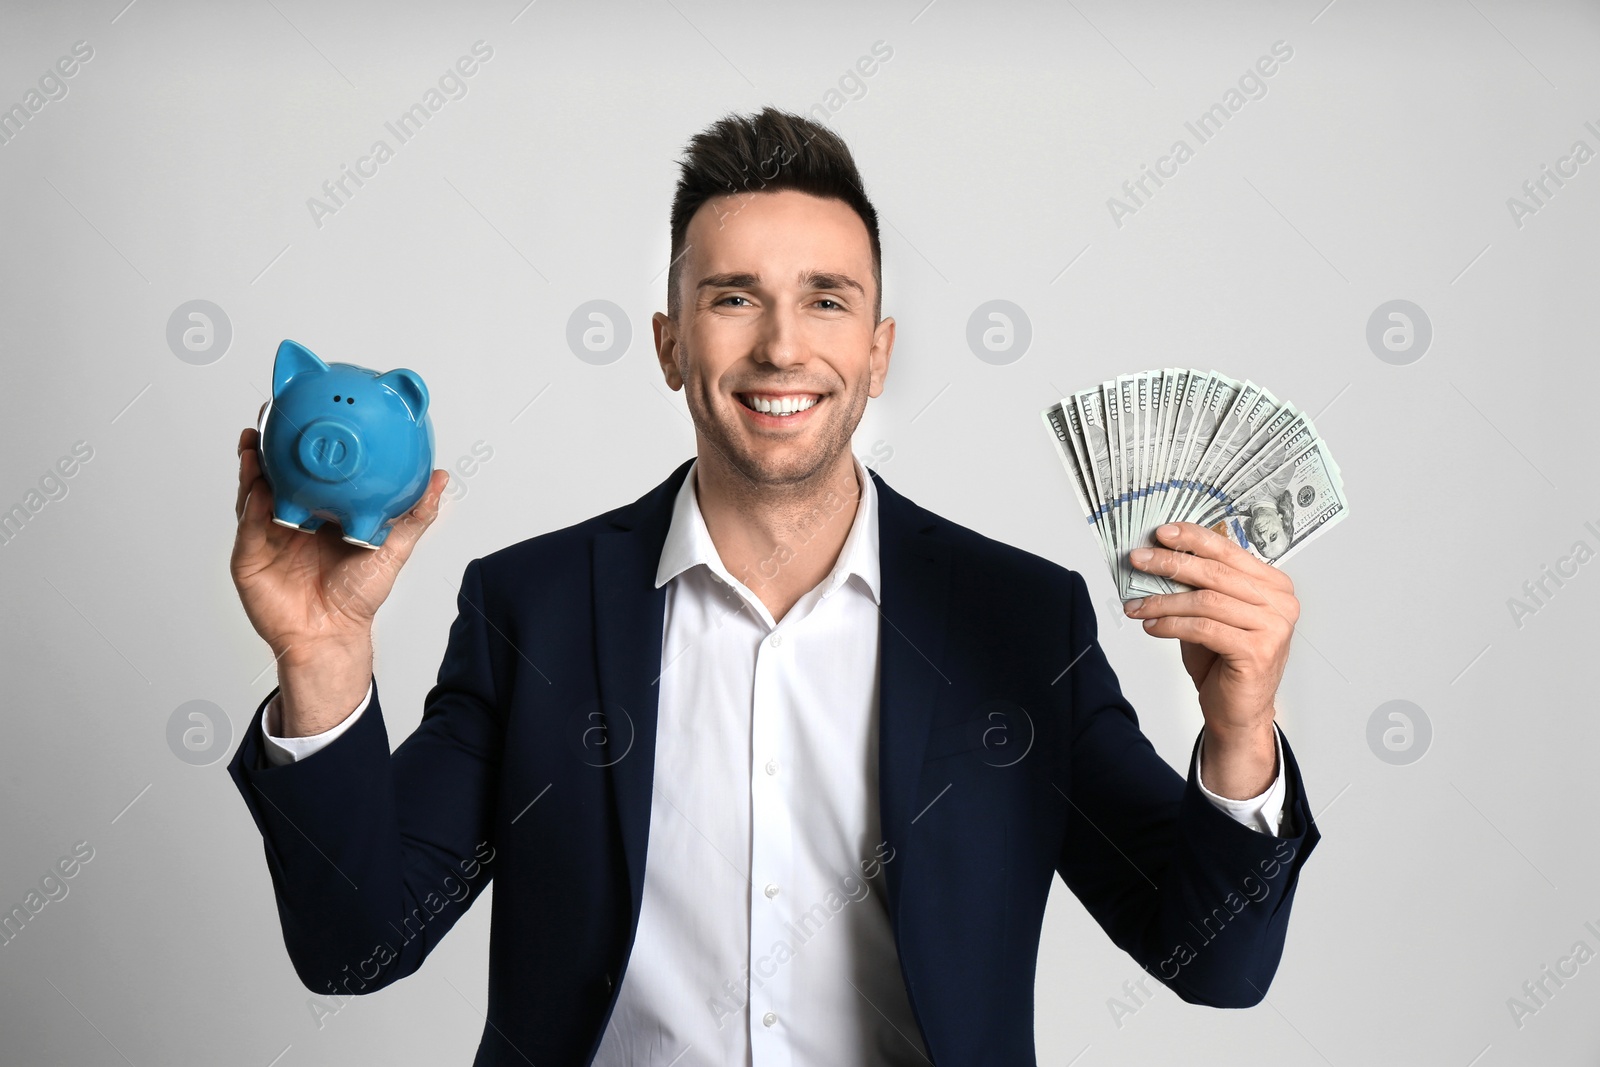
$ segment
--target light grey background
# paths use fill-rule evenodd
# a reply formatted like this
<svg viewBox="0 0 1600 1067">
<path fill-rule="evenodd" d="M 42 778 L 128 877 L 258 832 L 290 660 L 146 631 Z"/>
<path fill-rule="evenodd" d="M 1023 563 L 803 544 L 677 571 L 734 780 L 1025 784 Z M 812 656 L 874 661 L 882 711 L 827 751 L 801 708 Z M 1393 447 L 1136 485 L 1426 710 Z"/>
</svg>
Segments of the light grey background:
<svg viewBox="0 0 1600 1067">
<path fill-rule="evenodd" d="M 18 102 L 80 40 L 94 55 L 0 152 L 0 509 L 12 508 L 81 440 L 94 454 L 0 551 L 5 743 L 0 746 L 0 905 L 9 910 L 80 840 L 95 856 L 0 954 L 0 1060 L 9 1065 L 469 1063 L 483 1024 L 489 908 L 478 904 L 418 974 L 317 1024 L 283 950 L 259 838 L 221 762 L 192 767 L 168 749 L 168 718 L 193 699 L 225 708 L 233 744 L 275 677 L 228 579 L 237 435 L 265 398 L 276 343 L 291 336 L 328 359 L 417 369 L 432 387 L 440 467 L 488 446 L 493 458 L 462 478 L 380 616 L 377 658 L 394 743 L 416 725 L 468 559 L 636 498 L 693 450 L 686 409 L 654 368 L 648 316 L 662 307 L 675 157 L 690 134 L 729 110 L 817 107 L 852 146 L 883 221 L 885 308 L 900 324 L 892 372 L 855 442 L 890 484 L 936 512 L 1083 572 L 1100 603 L 1105 648 L 1157 748 L 1182 769 L 1201 718 L 1175 648 L 1119 621 L 1109 578 L 1037 414 L 1060 394 L 1120 373 L 1181 363 L 1252 378 L 1312 413 L 1343 469 L 1354 516 L 1290 564 L 1304 610 L 1280 704 L 1326 838 L 1304 871 L 1281 968 L 1264 1005 L 1232 1013 L 1186 1006 L 1164 990 L 1119 1020 L 1111 1004 L 1140 973 L 1057 883 L 1035 989 L 1039 1059 L 1046 1064 L 1580 1064 L 1600 1054 L 1600 963 L 1587 964 L 1519 1027 L 1506 1002 L 1581 940 L 1600 950 L 1600 864 L 1590 843 L 1599 742 L 1591 695 L 1600 562 L 1588 562 L 1519 626 L 1507 602 L 1600 524 L 1592 429 L 1599 159 L 1518 224 L 1506 201 L 1581 140 L 1600 151 L 1596 5 L 1473 0 L 1191 4 L 904 2 L 778 8 L 697 0 L 456 4 L 174 3 L 19 4 L 0 12 L 0 106 Z M 1142 208 L 1116 225 L 1107 204 L 1279 40 L 1294 56 Z M 480 39 L 494 55 L 342 208 L 316 225 L 307 204 Z M 1367 318 L 1395 298 L 1424 308 L 1434 339 L 1421 360 L 1395 367 L 1367 347 Z M 232 325 L 231 348 L 208 366 L 179 360 L 166 341 L 173 310 L 196 298 L 218 304 Z M 1368 748 L 1368 717 L 1396 698 L 1423 708 L 1434 734 L 1424 759 L 1395 767 Z M 607 366 L 579 360 L 565 342 L 574 308 L 612 300 L 631 320 L 632 345 Z M 965 341 L 972 311 L 997 298 L 1025 309 L 1031 347 L 1005 366 L 979 360 Z M 894 54 L 849 94 L 828 95 L 878 40 Z"/>
</svg>

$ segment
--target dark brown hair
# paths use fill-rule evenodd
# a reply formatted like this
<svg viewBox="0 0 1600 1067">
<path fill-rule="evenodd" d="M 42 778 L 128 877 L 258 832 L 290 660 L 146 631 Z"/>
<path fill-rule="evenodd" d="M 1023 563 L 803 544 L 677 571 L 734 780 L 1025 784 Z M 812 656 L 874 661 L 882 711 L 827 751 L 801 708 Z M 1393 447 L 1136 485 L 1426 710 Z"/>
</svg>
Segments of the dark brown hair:
<svg viewBox="0 0 1600 1067">
<path fill-rule="evenodd" d="M 686 156 L 679 161 L 681 172 L 671 211 L 671 262 L 668 273 L 668 314 L 676 319 L 681 305 L 678 276 L 687 227 L 697 210 L 708 200 L 718 196 L 792 190 L 843 201 L 859 215 L 869 235 L 875 293 L 874 323 L 882 317 L 881 248 L 876 210 L 866 195 L 852 155 L 843 140 L 832 131 L 801 116 L 768 107 L 753 115 L 727 115 L 693 137 L 686 147 Z"/>
</svg>

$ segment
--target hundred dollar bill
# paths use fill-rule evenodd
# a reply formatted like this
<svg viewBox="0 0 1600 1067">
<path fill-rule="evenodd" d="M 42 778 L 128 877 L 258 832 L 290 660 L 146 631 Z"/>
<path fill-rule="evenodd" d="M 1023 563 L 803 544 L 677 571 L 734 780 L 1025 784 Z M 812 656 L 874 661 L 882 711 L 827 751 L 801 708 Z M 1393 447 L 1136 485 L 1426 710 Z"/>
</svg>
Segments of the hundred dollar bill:
<svg viewBox="0 0 1600 1067">
<path fill-rule="evenodd" d="M 1134 455 L 1135 479 L 1129 514 L 1130 547 L 1135 544 L 1149 492 L 1149 483 L 1152 472 L 1153 442 L 1150 374 L 1143 373 L 1132 376 L 1132 394 L 1136 432 L 1134 440 Z"/>
<path fill-rule="evenodd" d="M 1071 478 L 1076 497 L 1085 515 L 1092 523 L 1095 509 L 1089 490 L 1084 481 L 1084 470 L 1081 457 L 1075 453 L 1075 432 L 1062 405 L 1058 403 L 1042 412 L 1042 416 L 1056 443 L 1059 457 Z"/>
<path fill-rule="evenodd" d="M 1217 530 L 1267 564 L 1280 566 L 1319 534 L 1341 521 L 1348 513 L 1348 505 L 1323 441 L 1316 438 L 1282 465 L 1207 515 L 1203 524 Z"/>
<path fill-rule="evenodd" d="M 1129 479 L 1128 457 L 1131 452 L 1126 443 L 1126 418 L 1122 396 L 1122 379 L 1118 378 L 1103 384 L 1107 433 L 1112 465 L 1113 490 L 1110 519 L 1113 531 L 1113 542 L 1119 549 L 1116 565 L 1116 578 L 1119 594 L 1125 588 L 1127 579 L 1120 549 L 1126 542 L 1127 534 L 1125 524 Z"/>
<path fill-rule="evenodd" d="M 1090 464 L 1085 449 L 1082 423 L 1077 409 L 1069 398 L 1045 410 L 1041 414 L 1056 443 L 1058 455 L 1071 477 L 1075 493 L 1086 520 L 1095 533 L 1108 565 L 1114 561 L 1115 552 L 1101 520 L 1101 510 Z"/>
<path fill-rule="evenodd" d="M 1113 544 L 1120 547 L 1126 543 L 1124 523 L 1128 475 L 1124 440 L 1122 406 L 1119 395 L 1120 387 L 1116 379 L 1101 384 L 1101 391 L 1111 471 L 1111 494 L 1109 498 L 1110 511 L 1107 518 L 1112 534 Z M 1120 552 L 1114 564 L 1115 577 L 1119 593 L 1125 588 L 1127 578 Z"/>
<path fill-rule="evenodd" d="M 1170 426 L 1170 403 L 1175 386 L 1177 371 L 1160 370 L 1139 376 L 1147 382 L 1144 394 L 1142 417 L 1143 422 L 1144 470 L 1141 476 L 1139 494 L 1131 519 L 1130 549 L 1148 542 L 1150 531 L 1165 502 L 1166 474 L 1166 456 Z M 1129 586 L 1147 576 L 1129 566 Z"/>
<path fill-rule="evenodd" d="M 1141 543 L 1152 542 L 1154 529 L 1167 520 L 1168 495 L 1172 480 L 1170 476 L 1173 449 L 1176 443 L 1176 425 L 1179 413 L 1179 402 L 1185 389 L 1189 372 L 1179 367 L 1162 371 L 1156 403 L 1156 445 L 1152 462 L 1155 473 L 1149 487 L 1150 494 L 1142 521 Z M 1137 580 L 1153 578 L 1160 591 L 1169 591 L 1170 585 L 1166 579 L 1137 572 L 1130 580 L 1130 588 Z"/>
<path fill-rule="evenodd" d="M 1210 374 L 1209 388 L 1196 417 L 1191 439 L 1190 450 L 1183 468 L 1184 476 L 1177 509 L 1180 515 L 1192 510 L 1192 501 L 1203 494 L 1203 483 L 1200 475 L 1226 412 L 1230 409 L 1239 392 L 1239 384 L 1213 370 Z"/>
<path fill-rule="evenodd" d="M 1206 476 L 1213 487 L 1220 488 L 1225 485 L 1231 473 L 1249 461 L 1265 441 L 1260 435 L 1262 430 L 1283 406 L 1271 393 L 1248 381 L 1231 413 L 1229 423 L 1225 428 L 1228 438 Z"/>
<path fill-rule="evenodd" d="M 1222 414 L 1211 442 L 1195 471 L 1194 480 L 1195 484 L 1191 500 L 1202 500 L 1214 495 L 1219 474 L 1244 443 L 1239 431 L 1245 421 L 1246 413 L 1255 407 L 1260 396 L 1260 388 L 1248 380 L 1239 385 L 1232 402 Z"/>
<path fill-rule="evenodd" d="M 1070 398 L 1072 407 L 1076 409 L 1082 428 L 1082 443 L 1090 477 L 1086 481 L 1094 486 L 1098 502 L 1095 523 L 1106 544 L 1106 556 L 1114 575 L 1120 579 L 1112 515 L 1115 493 L 1112 461 L 1103 393 L 1098 388 L 1077 393 Z"/>
</svg>

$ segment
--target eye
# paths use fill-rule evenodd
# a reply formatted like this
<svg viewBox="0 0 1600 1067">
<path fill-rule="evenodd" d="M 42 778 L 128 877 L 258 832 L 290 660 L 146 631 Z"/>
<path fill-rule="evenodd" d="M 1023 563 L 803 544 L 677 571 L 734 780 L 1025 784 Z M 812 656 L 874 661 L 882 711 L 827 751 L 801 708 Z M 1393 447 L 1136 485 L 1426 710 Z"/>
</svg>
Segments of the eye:
<svg viewBox="0 0 1600 1067">
<path fill-rule="evenodd" d="M 715 302 L 716 305 L 721 305 L 730 300 L 747 300 L 747 298 L 741 294 L 730 294 L 720 299 Z"/>
<path fill-rule="evenodd" d="M 833 309 L 844 310 L 844 306 L 832 298 L 822 298 L 817 302 L 820 304 L 831 304 Z"/>
</svg>

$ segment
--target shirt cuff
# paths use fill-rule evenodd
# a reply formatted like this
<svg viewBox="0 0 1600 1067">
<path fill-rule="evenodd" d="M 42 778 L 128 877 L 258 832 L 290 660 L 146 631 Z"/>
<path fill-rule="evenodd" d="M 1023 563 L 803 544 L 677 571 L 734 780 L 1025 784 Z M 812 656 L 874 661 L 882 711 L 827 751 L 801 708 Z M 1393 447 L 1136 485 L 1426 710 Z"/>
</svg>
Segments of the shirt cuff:
<svg viewBox="0 0 1600 1067">
<path fill-rule="evenodd" d="M 282 738 L 276 736 L 270 731 L 277 723 L 279 697 L 275 697 L 263 716 L 261 731 L 264 743 L 263 750 L 267 763 L 275 768 L 307 758 L 333 742 L 354 724 L 370 703 L 373 692 L 373 683 L 370 679 L 366 697 L 342 722 L 318 734 L 300 737 Z"/>
<path fill-rule="evenodd" d="M 1276 758 L 1276 775 L 1270 786 L 1257 797 L 1240 800 L 1226 798 L 1214 793 L 1206 787 L 1200 777 L 1200 761 L 1203 756 L 1204 736 L 1202 731 L 1196 765 L 1196 775 L 1201 791 L 1210 802 L 1236 821 L 1252 829 L 1275 837 L 1281 835 L 1281 824 L 1286 788 L 1283 776 L 1284 763 L 1281 734 L 1274 723 Z"/>
</svg>

